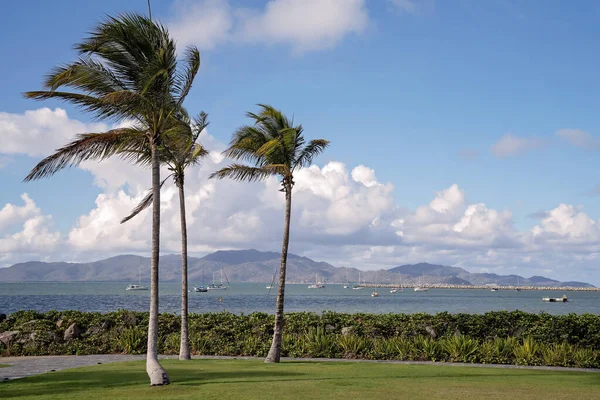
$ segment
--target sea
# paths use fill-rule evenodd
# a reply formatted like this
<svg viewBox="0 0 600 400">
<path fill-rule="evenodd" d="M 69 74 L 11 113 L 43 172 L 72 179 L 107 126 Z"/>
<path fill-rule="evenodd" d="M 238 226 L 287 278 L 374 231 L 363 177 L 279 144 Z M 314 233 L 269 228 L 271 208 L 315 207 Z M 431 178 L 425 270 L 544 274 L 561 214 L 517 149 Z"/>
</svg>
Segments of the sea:
<svg viewBox="0 0 600 400">
<path fill-rule="evenodd" d="M 309 312 L 320 313 L 327 311 L 350 313 L 436 313 L 440 312 L 481 314 L 489 311 L 518 310 L 535 313 L 546 312 L 551 314 L 586 313 L 600 314 L 600 292 L 571 292 L 543 291 L 485 290 L 431 289 L 426 292 L 415 292 L 410 288 L 406 288 L 401 292 L 392 294 L 387 288 L 378 288 L 379 297 L 371 297 L 372 289 L 366 288 L 360 290 L 346 289 L 340 284 L 330 284 L 322 289 L 310 289 L 304 284 L 286 284 L 285 312 Z M 28 282 L 24 283 L 0 283 L 0 313 L 8 314 L 21 310 L 34 310 L 42 312 L 53 310 L 74 310 L 100 312 L 108 312 L 123 309 L 138 311 L 148 311 L 150 291 L 125 291 L 129 282 Z M 217 312 L 228 311 L 236 314 L 258 312 L 274 313 L 277 287 L 268 290 L 266 284 L 250 283 L 232 283 L 227 290 L 219 290 L 203 293 L 189 292 L 189 311 L 195 313 Z M 180 283 L 164 282 L 160 284 L 160 312 L 180 313 Z M 564 293 L 568 296 L 569 301 L 565 303 L 552 303 L 542 302 L 542 297 L 561 297 Z"/>
</svg>

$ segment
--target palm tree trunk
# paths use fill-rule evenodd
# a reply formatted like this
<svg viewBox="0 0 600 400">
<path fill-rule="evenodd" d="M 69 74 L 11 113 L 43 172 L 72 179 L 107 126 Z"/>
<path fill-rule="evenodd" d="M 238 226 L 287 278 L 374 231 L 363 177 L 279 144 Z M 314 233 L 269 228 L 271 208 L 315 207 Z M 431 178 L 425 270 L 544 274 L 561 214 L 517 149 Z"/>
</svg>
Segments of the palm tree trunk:
<svg viewBox="0 0 600 400">
<path fill-rule="evenodd" d="M 276 308 L 274 330 L 273 338 L 271 346 L 264 363 L 280 363 L 282 340 L 284 309 L 284 298 L 286 274 L 286 269 L 290 230 L 291 208 L 292 186 L 290 181 L 285 183 L 286 204 L 284 233 L 282 247 L 280 270 Z"/>
<path fill-rule="evenodd" d="M 187 230 L 186 221 L 185 200 L 183 176 L 176 181 L 179 189 L 180 212 L 182 257 L 182 274 L 181 321 L 181 338 L 179 358 L 181 360 L 191 360 L 188 331 L 188 266 L 187 243 Z"/>
<path fill-rule="evenodd" d="M 152 170 L 153 209 L 152 232 L 151 278 L 151 294 L 149 318 L 146 370 L 149 377 L 151 386 L 162 385 L 166 385 L 170 383 L 169 377 L 158 361 L 158 317 L 159 295 L 159 249 L 160 227 L 160 169 L 157 144 L 153 141 L 151 142 Z"/>
</svg>

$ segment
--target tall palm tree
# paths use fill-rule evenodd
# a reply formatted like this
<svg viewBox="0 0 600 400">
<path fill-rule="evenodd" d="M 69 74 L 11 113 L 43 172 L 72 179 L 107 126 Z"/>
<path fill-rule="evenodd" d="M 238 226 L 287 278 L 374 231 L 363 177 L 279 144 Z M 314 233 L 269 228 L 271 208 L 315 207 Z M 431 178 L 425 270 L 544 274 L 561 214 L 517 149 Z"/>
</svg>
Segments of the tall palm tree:
<svg viewBox="0 0 600 400">
<path fill-rule="evenodd" d="M 179 191 L 182 257 L 182 278 L 181 327 L 181 339 L 179 360 L 191 360 L 188 327 L 188 263 L 187 240 L 187 229 L 184 186 L 185 178 L 185 171 L 187 167 L 198 164 L 208 155 L 208 151 L 196 141 L 208 124 L 207 114 L 202 112 L 190 127 L 190 122 L 186 120 L 179 131 L 173 128 L 163 140 L 160 155 L 161 163 L 166 164 L 171 174 L 162 181 L 160 187 L 171 176 Z M 130 215 L 124 218 L 121 223 L 128 221 L 153 203 L 153 191 L 150 191 Z M 150 161 L 150 155 L 146 153 L 146 164 Z"/>
<path fill-rule="evenodd" d="M 175 43 L 165 27 L 143 16 L 135 14 L 125 14 L 118 17 L 110 17 L 95 28 L 85 40 L 75 46 L 80 58 L 70 64 L 55 68 L 46 78 L 43 91 L 26 92 L 25 97 L 39 100 L 58 99 L 71 103 L 89 112 L 97 119 L 115 122 L 133 121 L 133 127 L 109 130 L 105 132 L 80 134 L 71 142 L 40 162 L 25 179 L 26 181 L 47 177 L 66 167 L 76 165 L 87 160 L 100 160 L 116 155 L 131 161 L 137 161 L 138 156 L 134 150 L 147 149 L 151 155 L 152 187 L 154 199 L 152 230 L 151 292 L 146 369 L 152 385 L 170 384 L 169 377 L 158 361 L 157 349 L 158 335 L 158 293 L 160 218 L 160 168 L 158 148 L 164 135 L 180 125 L 174 122 L 182 112 L 182 103 L 189 92 L 200 64 L 199 51 L 193 47 L 188 48 L 184 55 L 185 67 L 178 71 Z M 63 87 L 69 90 L 58 91 Z"/>
<path fill-rule="evenodd" d="M 241 127 L 234 134 L 229 146 L 224 152 L 226 156 L 235 160 L 248 162 L 252 165 L 234 163 L 213 173 L 211 177 L 220 179 L 227 178 L 243 181 L 256 181 L 265 179 L 271 176 L 279 177 L 282 188 L 279 190 L 285 193 L 285 220 L 274 328 L 273 340 L 265 362 L 280 362 L 283 325 L 284 300 L 287 256 L 288 251 L 291 213 L 292 190 L 294 185 L 294 172 L 298 169 L 310 166 L 314 158 L 323 151 L 329 144 L 328 140 L 318 139 L 306 143 L 301 125 L 296 126 L 280 111 L 269 105 L 259 104 L 260 110 L 259 114 L 249 113 L 245 115 L 254 120 L 254 124 Z"/>
</svg>

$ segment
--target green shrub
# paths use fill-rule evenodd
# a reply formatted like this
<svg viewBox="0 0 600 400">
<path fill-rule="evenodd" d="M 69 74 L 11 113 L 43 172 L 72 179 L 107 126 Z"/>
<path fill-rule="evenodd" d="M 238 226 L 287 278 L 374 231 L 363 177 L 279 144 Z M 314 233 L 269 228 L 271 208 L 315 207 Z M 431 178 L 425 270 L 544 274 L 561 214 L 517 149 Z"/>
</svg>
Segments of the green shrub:
<svg viewBox="0 0 600 400">
<path fill-rule="evenodd" d="M 130 327 L 124 329 L 116 336 L 116 340 L 120 351 L 126 354 L 140 354 L 146 352 L 147 344 L 147 334 L 146 330 L 140 327 Z"/>
<path fill-rule="evenodd" d="M 518 344 L 514 349 L 513 352 L 515 356 L 515 360 L 517 365 L 538 365 L 539 361 L 540 349 L 541 351 L 540 345 L 531 338 L 527 337 L 522 340 L 522 343 Z"/>
<path fill-rule="evenodd" d="M 351 359 L 363 357 L 370 353 L 370 350 L 372 346 L 372 341 L 366 338 L 352 334 L 353 335 L 342 335 L 338 337 L 337 343 L 342 353 L 343 358 Z"/>
<path fill-rule="evenodd" d="M 576 349 L 573 355 L 573 359 L 575 367 L 582 368 L 586 368 L 597 367 L 598 352 L 591 349 L 585 348 Z"/>
<path fill-rule="evenodd" d="M 454 362 L 461 362 L 465 363 L 476 362 L 478 358 L 479 343 L 473 338 L 461 335 L 456 335 L 444 340 L 443 345 L 444 350 L 448 355 L 449 361 Z"/>
</svg>

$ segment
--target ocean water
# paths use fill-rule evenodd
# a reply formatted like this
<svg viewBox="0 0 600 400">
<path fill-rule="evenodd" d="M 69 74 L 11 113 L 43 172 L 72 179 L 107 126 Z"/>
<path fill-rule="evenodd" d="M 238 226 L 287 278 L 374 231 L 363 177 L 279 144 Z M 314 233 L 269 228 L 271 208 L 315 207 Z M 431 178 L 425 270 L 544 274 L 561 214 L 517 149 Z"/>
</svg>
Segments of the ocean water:
<svg viewBox="0 0 600 400">
<path fill-rule="evenodd" d="M 467 290 L 453 290 L 431 289 L 427 292 L 415 292 L 411 289 L 404 289 L 403 293 L 390 294 L 389 289 L 379 288 L 379 297 L 371 297 L 371 289 L 365 288 L 361 290 L 343 289 L 342 285 L 328 285 L 323 289 L 309 289 L 303 284 L 287 284 L 285 312 L 306 311 L 320 313 L 324 311 L 379 313 L 411 313 L 422 312 L 479 313 L 502 310 L 519 310 L 536 313 L 547 312 L 552 314 L 583 313 L 600 314 L 600 292 L 513 291 Z M 149 291 L 125 291 L 128 282 L 29 283 L 0 283 L 0 313 L 8 314 L 20 310 L 35 310 L 43 312 L 50 310 L 73 310 L 107 312 L 122 309 L 145 311 L 149 308 Z M 276 289 L 266 289 L 265 284 L 232 283 L 228 290 L 189 294 L 189 310 L 195 313 L 227 311 L 234 313 L 274 312 Z M 160 284 L 160 312 L 180 313 L 180 283 L 165 282 Z M 564 293 L 569 297 L 569 303 L 543 303 L 541 297 L 561 297 Z"/>
</svg>

